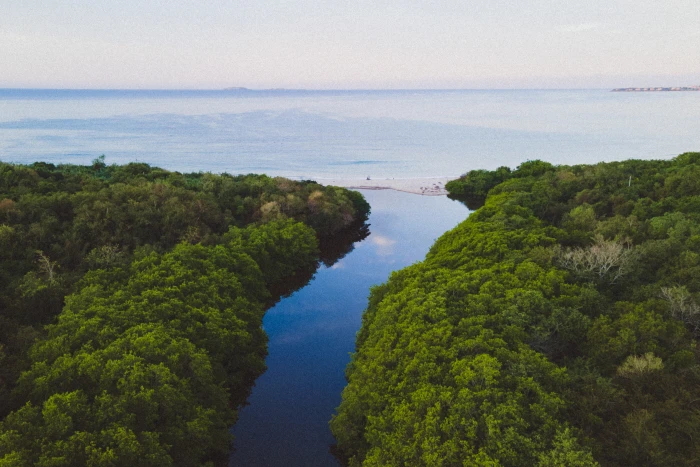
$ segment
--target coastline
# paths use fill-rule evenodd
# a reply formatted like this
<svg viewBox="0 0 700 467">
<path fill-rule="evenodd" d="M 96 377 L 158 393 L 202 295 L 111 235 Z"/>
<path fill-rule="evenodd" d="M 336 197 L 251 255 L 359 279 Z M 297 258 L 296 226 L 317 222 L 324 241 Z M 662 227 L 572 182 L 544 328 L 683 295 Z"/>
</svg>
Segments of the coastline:
<svg viewBox="0 0 700 467">
<path fill-rule="evenodd" d="M 686 91 L 695 92 L 700 91 L 700 85 L 695 86 L 671 87 L 648 87 L 638 88 L 640 87 L 632 88 L 618 88 L 612 89 L 612 92 L 688 92 Z"/>
<path fill-rule="evenodd" d="M 379 190 L 390 189 L 415 194 L 427 196 L 444 196 L 448 194 L 444 187 L 447 182 L 458 178 L 458 175 L 453 177 L 402 178 L 386 178 L 362 180 L 363 179 L 316 179 L 315 181 L 322 185 L 332 185 L 350 189 Z"/>
</svg>

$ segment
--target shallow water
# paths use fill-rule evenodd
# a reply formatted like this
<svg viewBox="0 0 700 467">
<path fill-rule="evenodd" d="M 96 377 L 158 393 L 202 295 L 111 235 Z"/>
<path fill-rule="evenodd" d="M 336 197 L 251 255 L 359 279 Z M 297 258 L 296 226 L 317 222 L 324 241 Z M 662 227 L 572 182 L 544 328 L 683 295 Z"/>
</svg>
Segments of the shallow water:
<svg viewBox="0 0 700 467">
<path fill-rule="evenodd" d="M 700 92 L 614 93 L 604 90 L 543 91 L 533 90 L 446 91 L 94 91 L 0 90 L 0 160 L 16 162 L 46 161 L 87 164 L 103 153 L 109 163 L 140 161 L 174 170 L 243 173 L 257 172 L 300 178 L 355 178 L 455 176 L 475 168 L 515 167 L 523 161 L 540 158 L 554 163 L 591 163 L 632 158 L 670 158 L 682 152 L 700 150 Z"/>
<path fill-rule="evenodd" d="M 268 311 L 264 319 L 264 327 L 269 337 L 268 370 L 257 380 L 248 404 L 242 411 L 233 432 L 236 438 L 230 465 L 241 466 L 312 466 L 338 465 L 328 450 L 334 440 L 327 425 L 339 402 L 345 384 L 344 369 L 354 348 L 355 336 L 360 327 L 362 313 L 366 306 L 370 286 L 386 282 L 391 272 L 423 259 L 437 237 L 466 218 L 469 212 L 463 204 L 444 197 L 431 197 L 386 191 L 362 191 L 372 206 L 370 236 L 356 244 L 355 249 L 330 268 L 321 268 L 309 284 Z"/>
</svg>

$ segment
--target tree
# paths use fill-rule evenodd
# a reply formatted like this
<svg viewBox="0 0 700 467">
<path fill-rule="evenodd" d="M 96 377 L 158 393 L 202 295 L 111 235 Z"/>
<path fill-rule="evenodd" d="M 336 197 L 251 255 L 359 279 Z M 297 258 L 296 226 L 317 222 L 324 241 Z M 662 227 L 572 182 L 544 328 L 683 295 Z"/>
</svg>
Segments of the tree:
<svg viewBox="0 0 700 467">
<path fill-rule="evenodd" d="M 558 264 L 565 269 L 572 271 L 579 278 L 598 281 L 604 283 L 613 284 L 629 273 L 633 266 L 634 256 L 634 250 L 622 241 L 606 240 L 601 235 L 595 235 L 594 244 L 587 248 L 580 247 L 561 250 L 558 255 Z"/>
</svg>

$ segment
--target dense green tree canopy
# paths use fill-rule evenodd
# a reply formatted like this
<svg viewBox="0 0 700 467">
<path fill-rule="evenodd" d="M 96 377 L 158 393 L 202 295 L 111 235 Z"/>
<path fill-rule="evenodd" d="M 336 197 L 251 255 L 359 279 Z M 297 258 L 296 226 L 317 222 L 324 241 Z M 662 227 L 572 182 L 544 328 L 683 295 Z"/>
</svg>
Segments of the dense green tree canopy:
<svg viewBox="0 0 700 467">
<path fill-rule="evenodd" d="M 319 240 L 340 234 L 352 238 L 370 210 L 360 194 L 334 187 L 256 175 L 240 176 L 172 173 L 143 164 L 108 166 L 99 158 L 90 167 L 35 164 L 28 166 L 0 164 L 0 409 L 0 466 L 108 466 L 203 465 L 227 463 L 231 427 L 257 376 L 265 369 L 266 337 L 262 329 L 263 312 L 281 293 L 307 280 L 319 261 Z M 339 247 L 336 259 L 349 247 Z"/>
<path fill-rule="evenodd" d="M 687 153 L 668 161 L 631 161 L 559 167 L 532 160 L 513 170 L 473 171 L 447 185 L 452 194 L 482 206 L 460 225 L 437 240 L 424 261 L 393 274 L 387 283 L 373 289 L 347 375 L 348 381 L 338 413 L 331 422 L 341 455 L 352 465 L 653 466 L 691 466 L 700 464 L 700 449 L 694 441 L 700 434 L 700 353 L 696 342 L 700 331 L 700 153 Z"/>
</svg>

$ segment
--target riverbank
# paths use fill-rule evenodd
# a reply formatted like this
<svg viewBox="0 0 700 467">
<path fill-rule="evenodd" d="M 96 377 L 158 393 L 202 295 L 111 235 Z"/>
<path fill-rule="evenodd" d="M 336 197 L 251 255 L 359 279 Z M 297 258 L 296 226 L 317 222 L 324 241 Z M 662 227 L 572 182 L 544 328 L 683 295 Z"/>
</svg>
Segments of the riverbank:
<svg viewBox="0 0 700 467">
<path fill-rule="evenodd" d="M 341 402 L 341 393 L 346 384 L 345 369 L 355 348 L 356 334 L 360 328 L 370 289 L 387 281 L 393 271 L 423 260 L 436 239 L 468 217 L 469 211 L 465 205 L 444 196 L 420 196 L 386 189 L 382 190 L 360 190 L 372 207 L 368 222 L 370 234 L 341 259 L 329 267 L 321 267 L 307 286 L 284 298 L 274 307 L 266 312 L 263 322 L 268 338 L 267 370 L 256 382 L 251 395 L 233 430 L 235 451 L 231 456 L 230 466 L 262 467 L 277 466 L 293 467 L 322 466 L 340 467 L 329 451 L 329 446 L 336 443 L 327 423 Z"/>
<path fill-rule="evenodd" d="M 429 196 L 439 196 L 448 195 L 444 187 L 447 182 L 458 177 L 433 177 L 431 178 L 385 178 L 360 180 L 356 179 L 317 179 L 316 181 L 323 185 L 332 185 L 352 189 L 379 190 L 389 189 L 404 192 Z"/>
</svg>

